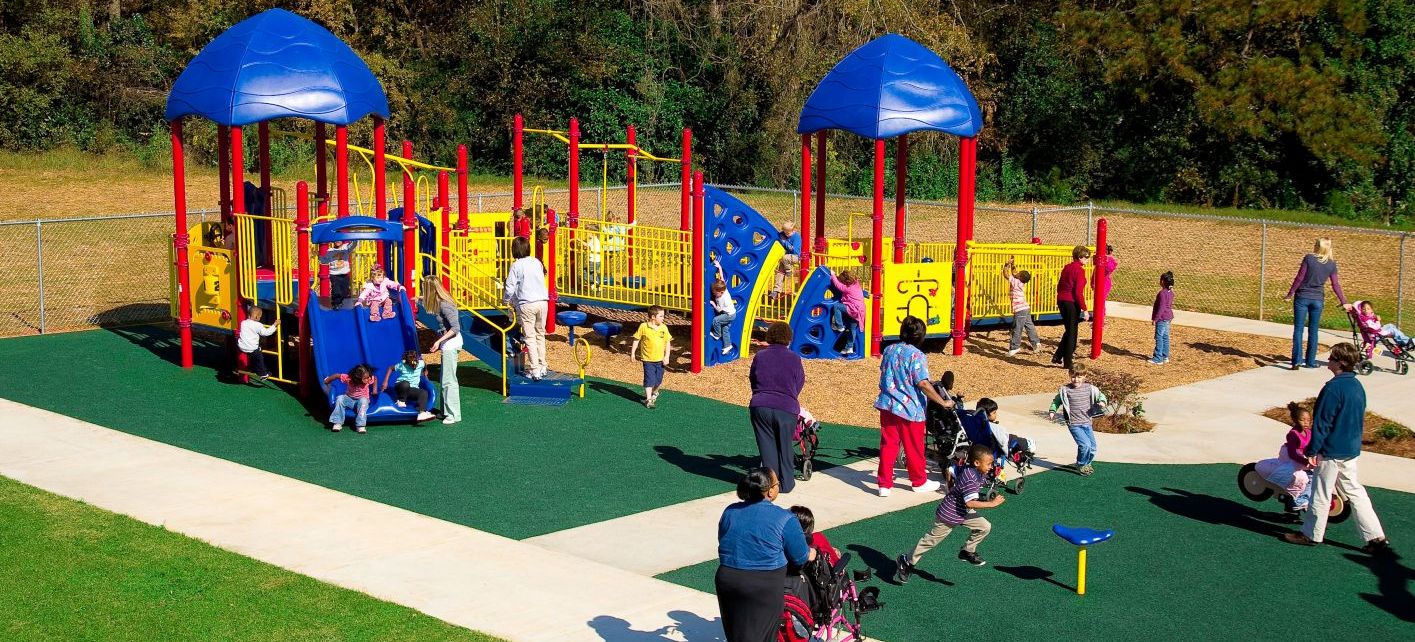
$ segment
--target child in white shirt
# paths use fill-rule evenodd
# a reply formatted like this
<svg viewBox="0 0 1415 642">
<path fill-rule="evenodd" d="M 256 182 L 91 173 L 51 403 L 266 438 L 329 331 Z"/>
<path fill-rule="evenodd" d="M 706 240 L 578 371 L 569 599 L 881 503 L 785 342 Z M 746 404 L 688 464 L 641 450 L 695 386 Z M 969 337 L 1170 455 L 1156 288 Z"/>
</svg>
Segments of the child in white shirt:
<svg viewBox="0 0 1415 642">
<path fill-rule="evenodd" d="M 240 325 L 237 343 L 238 349 L 248 357 L 248 363 L 253 373 L 261 380 L 268 379 L 269 375 L 264 359 L 264 355 L 261 345 L 261 338 L 273 335 L 278 327 L 274 324 L 268 326 L 261 323 L 263 312 L 260 307 L 252 307 L 249 316 Z"/>
</svg>

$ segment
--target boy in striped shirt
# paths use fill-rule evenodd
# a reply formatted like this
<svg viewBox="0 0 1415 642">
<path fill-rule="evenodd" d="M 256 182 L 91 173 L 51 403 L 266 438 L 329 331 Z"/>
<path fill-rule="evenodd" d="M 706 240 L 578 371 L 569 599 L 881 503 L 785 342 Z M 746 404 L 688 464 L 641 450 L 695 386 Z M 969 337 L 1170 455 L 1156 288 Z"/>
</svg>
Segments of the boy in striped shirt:
<svg viewBox="0 0 1415 642">
<path fill-rule="evenodd" d="M 958 555 L 959 559 L 980 567 L 986 563 L 977 553 L 977 547 L 990 532 L 991 522 L 977 514 L 976 509 L 995 508 L 1005 502 L 1001 493 L 988 500 L 981 499 L 980 493 L 993 464 L 994 457 L 989 446 L 982 444 L 974 444 L 969 449 L 971 466 L 960 472 L 937 509 L 934 525 L 919 541 L 911 554 L 898 556 L 895 580 L 901 584 L 907 583 L 915 567 L 925 553 L 944 540 L 955 527 L 962 526 L 969 529 L 970 535 Z"/>
</svg>

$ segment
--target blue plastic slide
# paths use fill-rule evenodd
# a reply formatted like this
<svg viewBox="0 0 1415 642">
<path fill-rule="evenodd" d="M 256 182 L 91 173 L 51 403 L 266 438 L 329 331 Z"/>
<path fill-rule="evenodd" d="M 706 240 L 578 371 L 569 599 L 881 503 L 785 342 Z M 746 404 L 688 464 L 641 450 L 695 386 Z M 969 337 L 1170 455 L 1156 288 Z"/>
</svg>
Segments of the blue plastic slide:
<svg viewBox="0 0 1415 642">
<path fill-rule="evenodd" d="M 381 387 L 386 368 L 400 361 L 405 350 L 418 350 L 417 333 L 413 315 L 404 289 L 397 294 L 397 317 L 370 322 L 368 308 L 351 306 L 335 310 L 321 307 L 317 294 L 311 291 L 308 310 L 315 370 L 320 381 L 333 374 L 346 373 L 354 366 L 361 363 L 371 367 Z M 369 423 L 383 423 L 413 420 L 417 414 L 416 406 L 398 408 L 392 390 L 382 390 L 371 403 L 367 415 Z M 424 375 L 419 386 L 429 394 L 429 408 L 436 407 L 439 389 Z M 346 389 L 342 382 L 336 381 L 329 385 L 328 398 L 331 410 L 336 397 Z"/>
</svg>

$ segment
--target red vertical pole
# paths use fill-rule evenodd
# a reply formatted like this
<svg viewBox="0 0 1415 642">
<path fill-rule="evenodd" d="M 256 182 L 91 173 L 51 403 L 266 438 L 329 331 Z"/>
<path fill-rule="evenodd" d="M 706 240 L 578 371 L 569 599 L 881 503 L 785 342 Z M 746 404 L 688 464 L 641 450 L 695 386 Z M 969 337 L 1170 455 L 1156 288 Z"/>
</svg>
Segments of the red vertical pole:
<svg viewBox="0 0 1415 642">
<path fill-rule="evenodd" d="M 816 231 L 815 250 L 823 254 L 827 249 L 826 211 L 827 173 L 827 153 L 828 129 L 816 133 L 816 213 Z"/>
<path fill-rule="evenodd" d="M 1106 314 L 1106 297 L 1101 296 L 1103 283 L 1105 277 L 1104 266 L 1107 261 L 1108 223 L 1104 217 L 1097 221 L 1096 242 L 1096 251 L 1093 256 L 1093 281 L 1092 290 L 1093 298 L 1091 350 L 1090 359 L 1095 360 L 1102 355 L 1104 322 Z"/>
<path fill-rule="evenodd" d="M 236 216 L 245 213 L 244 198 L 244 165 L 242 128 L 238 126 L 229 127 L 230 141 L 229 147 L 231 156 L 230 161 L 231 209 L 233 223 Z M 247 316 L 240 296 L 241 270 L 240 258 L 242 249 L 238 233 L 232 251 L 232 286 L 239 296 L 234 297 L 235 304 L 233 312 L 234 328 L 238 328 Z M 248 356 L 243 352 L 235 350 L 237 369 L 243 371 L 248 368 Z M 247 379 L 243 376 L 239 378 L 244 382 Z"/>
<path fill-rule="evenodd" d="M 327 150 L 325 124 L 321 122 L 315 122 L 316 184 L 316 199 L 317 217 L 322 217 L 327 215 L 329 211 L 328 203 L 329 199 L 327 172 Z"/>
<path fill-rule="evenodd" d="M 401 277 L 403 286 L 409 288 L 411 309 L 416 313 L 418 304 L 417 293 L 420 286 L 413 278 L 414 268 L 417 263 L 421 248 L 418 247 L 417 224 L 416 215 L 411 207 L 404 207 L 402 214 L 403 240 L 402 246 L 403 256 Z"/>
<path fill-rule="evenodd" d="M 973 240 L 976 148 L 976 138 L 965 137 L 960 140 L 959 191 L 958 195 L 957 228 L 954 273 L 954 301 L 952 351 L 955 356 L 963 354 L 967 331 L 969 294 L 967 280 L 967 268 L 969 260 L 968 242 Z"/>
<path fill-rule="evenodd" d="M 883 277 L 882 273 L 884 189 L 885 171 L 885 157 L 886 149 L 884 140 L 876 140 L 874 144 L 874 174 L 873 189 L 871 279 L 871 319 L 872 331 L 871 344 L 867 356 L 877 356 L 881 354 L 882 338 L 882 299 Z"/>
<path fill-rule="evenodd" d="M 296 378 L 298 382 L 299 393 L 302 397 L 309 395 L 311 371 L 309 361 L 310 353 L 309 348 L 310 342 L 308 330 L 307 305 L 310 293 L 309 257 L 311 256 L 310 239 L 310 217 L 308 197 L 308 184 L 304 181 L 299 181 L 296 186 L 296 209 L 295 213 L 296 245 L 296 280 L 298 287 L 296 310 L 298 330 L 299 334 L 296 349 L 298 369 Z"/>
<path fill-rule="evenodd" d="M 344 218 L 350 215 L 349 200 L 348 137 L 347 126 L 339 125 L 336 129 L 336 186 L 338 201 L 338 218 Z"/>
<path fill-rule="evenodd" d="M 579 165 L 579 152 L 580 132 L 578 118 L 571 117 L 569 125 L 569 163 L 568 167 L 569 179 L 569 208 L 567 216 L 567 220 L 570 231 L 570 239 L 575 240 L 575 230 L 578 226 L 579 210 L 579 186 L 580 182 Z"/>
<path fill-rule="evenodd" d="M 182 139 L 182 120 L 178 118 L 169 122 L 172 156 L 175 223 L 174 246 L 177 274 L 178 324 L 181 346 L 181 366 L 185 369 L 193 368 L 193 351 L 191 327 L 192 313 L 190 290 L 190 273 L 188 249 L 190 242 L 188 227 L 185 190 L 184 151 Z"/>
<path fill-rule="evenodd" d="M 514 116 L 513 127 L 513 208 L 524 208 L 523 191 L 523 137 L 524 123 L 522 114 L 518 113 Z"/>
<path fill-rule="evenodd" d="M 691 129 L 684 128 L 682 136 L 681 169 L 681 187 L 680 230 L 685 231 L 690 230 L 690 204 L 692 187 L 691 180 L 691 159 L 692 137 Z"/>
<path fill-rule="evenodd" d="M 459 198 L 458 203 L 458 217 L 456 229 L 466 233 L 469 226 L 468 218 L 469 202 L 468 186 L 469 172 L 468 152 L 465 144 L 458 146 L 457 177 Z"/>
<path fill-rule="evenodd" d="M 627 203 L 626 207 L 627 217 L 627 273 L 631 278 L 634 274 L 634 247 L 633 238 L 637 209 L 637 163 L 636 130 L 631 123 L 627 128 L 627 142 L 630 147 L 626 152 L 627 160 Z"/>
<path fill-rule="evenodd" d="M 374 178 L 374 211 L 378 220 L 386 220 L 388 211 L 386 197 L 386 148 L 385 121 L 380 117 L 375 116 L 373 120 Z"/>
<path fill-rule="evenodd" d="M 692 235 L 692 260 L 693 268 L 691 285 L 693 301 L 691 308 L 691 353 L 690 357 L 691 371 L 696 374 L 702 371 L 705 346 L 704 310 L 707 300 L 705 288 L 705 235 L 700 232 L 704 227 L 704 189 L 702 172 L 696 172 L 692 178 L 693 194 L 693 229 L 700 231 Z"/>
<path fill-rule="evenodd" d="M 275 216 L 272 209 L 271 172 L 269 149 L 269 127 L 267 122 L 259 122 L 258 127 L 258 167 L 260 184 L 259 188 L 265 205 L 265 216 Z M 273 260 L 273 252 L 274 242 L 273 233 L 267 233 L 265 237 L 264 249 L 265 255 Z M 266 221 L 259 224 L 270 231 L 272 226 Z"/>
<path fill-rule="evenodd" d="M 810 270 L 813 256 L 813 247 L 804 243 L 809 239 L 813 239 L 811 232 L 811 173 L 812 169 L 811 156 L 811 136 L 804 133 L 801 137 L 801 180 L 800 203 L 800 221 L 799 225 L 804 251 L 800 263 L 800 280 L 804 281 Z"/>
<path fill-rule="evenodd" d="M 402 166 L 401 171 L 403 190 L 403 205 L 405 216 L 409 212 L 416 214 L 415 191 L 415 184 L 408 168 Z M 413 146 L 411 141 L 404 140 L 402 146 L 402 157 L 409 160 L 413 160 Z M 428 254 L 436 256 L 435 252 L 429 251 Z"/>
<path fill-rule="evenodd" d="M 231 207 L 230 158 L 230 128 L 221 124 L 218 128 L 218 137 L 217 146 L 220 193 L 219 207 L 221 212 L 221 223 L 223 227 L 234 224 Z M 227 233 L 224 228 L 222 234 Z"/>
<path fill-rule="evenodd" d="M 554 332 L 556 328 L 555 312 L 558 298 L 557 285 L 557 231 L 558 225 L 555 212 L 552 208 L 547 208 L 546 217 L 548 228 L 548 236 L 546 249 L 545 266 L 547 270 L 548 310 L 546 322 L 546 333 Z"/>
<path fill-rule="evenodd" d="M 440 243 L 441 249 L 440 256 L 442 264 L 450 267 L 451 263 L 450 248 L 451 226 L 451 217 L 449 203 L 449 177 L 446 171 L 440 171 L 438 175 L 438 202 L 440 206 L 441 217 L 440 226 Z M 444 273 L 442 277 L 443 288 L 450 288 L 450 274 Z"/>
<path fill-rule="evenodd" d="M 895 207 L 894 262 L 898 264 L 904 262 L 906 226 L 906 186 L 908 159 L 908 133 L 898 136 L 896 147 L 896 156 Z"/>
</svg>

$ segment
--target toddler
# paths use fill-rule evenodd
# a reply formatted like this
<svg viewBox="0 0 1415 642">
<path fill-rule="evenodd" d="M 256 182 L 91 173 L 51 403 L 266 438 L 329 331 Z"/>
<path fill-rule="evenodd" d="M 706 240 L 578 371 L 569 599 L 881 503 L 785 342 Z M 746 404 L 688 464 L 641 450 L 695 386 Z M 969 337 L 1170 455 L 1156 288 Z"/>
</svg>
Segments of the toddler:
<svg viewBox="0 0 1415 642">
<path fill-rule="evenodd" d="M 1048 411 L 1048 417 L 1054 421 L 1060 411 L 1078 448 L 1077 461 L 1073 466 L 1080 475 L 1089 476 L 1094 473 L 1093 462 L 1097 448 L 1092 423 L 1093 411 L 1107 402 L 1106 397 L 1096 386 L 1086 383 L 1086 363 L 1074 363 L 1070 371 L 1070 383 L 1061 386 Z"/>
<path fill-rule="evenodd" d="M 376 322 L 382 319 L 391 319 L 395 317 L 394 304 L 390 293 L 399 291 L 402 287 L 399 283 L 385 276 L 382 266 L 376 264 L 371 268 L 369 280 L 365 283 L 355 305 L 366 305 L 370 308 L 369 321 Z"/>
<path fill-rule="evenodd" d="M 417 350 L 407 350 L 399 363 L 390 366 L 386 371 L 382 386 L 384 390 L 388 389 L 390 377 L 396 372 L 397 376 L 394 387 L 396 406 L 404 409 L 410 399 L 418 410 L 417 421 L 424 421 L 434 417 L 428 410 L 428 393 L 419 386 L 426 366 Z"/>
<path fill-rule="evenodd" d="M 356 365 L 346 374 L 336 374 L 323 379 L 326 387 L 336 380 L 343 382 L 346 386 L 345 392 L 337 397 L 329 420 L 333 432 L 341 432 L 346 416 L 346 412 L 352 409 L 355 413 L 355 433 L 366 433 L 367 409 L 374 395 L 378 394 L 377 382 L 370 368 L 364 365 Z"/>
<path fill-rule="evenodd" d="M 321 259 L 321 263 L 328 265 L 330 292 L 330 307 L 339 309 L 350 295 L 351 287 L 350 278 L 353 243 L 348 241 L 339 241 L 330 244 Z"/>
<path fill-rule="evenodd" d="M 1039 335 L 1034 323 L 1026 296 L 1026 285 L 1031 279 L 1031 273 L 1026 270 L 1016 271 L 1015 266 L 1015 257 L 1011 257 L 1002 267 L 1002 273 L 1009 287 L 1013 318 L 1008 355 L 1013 356 L 1020 352 L 1022 336 L 1025 332 L 1029 342 L 1030 351 L 1034 354 L 1039 350 Z"/>
<path fill-rule="evenodd" d="M 643 384 L 645 392 L 645 407 L 654 408 L 661 388 L 665 370 L 671 354 L 671 335 L 665 321 L 665 311 L 661 306 L 653 305 L 648 310 L 648 320 L 641 324 L 633 336 L 631 354 L 643 364 Z"/>
<path fill-rule="evenodd" d="M 1382 325 L 1382 321 L 1369 301 L 1357 301 L 1354 305 L 1357 315 L 1360 330 L 1363 336 L 1367 359 L 1373 357 L 1377 337 L 1391 337 L 1401 349 L 1415 349 L 1415 343 L 1394 324 L 1388 324 Z"/>
<path fill-rule="evenodd" d="M 722 354 L 729 354 L 733 346 L 728 331 L 736 316 L 736 304 L 727 290 L 727 285 L 719 261 L 714 259 L 713 264 L 717 271 L 717 278 L 711 285 L 711 299 L 710 303 L 715 313 L 709 334 L 715 340 L 721 340 L 723 344 Z"/>
<path fill-rule="evenodd" d="M 828 272 L 837 297 L 829 303 L 831 327 L 834 331 L 842 333 L 841 341 L 837 345 L 845 346 L 839 353 L 843 356 L 853 355 L 855 347 L 855 331 L 862 326 L 865 313 L 863 289 L 853 272 L 846 270 L 837 275 L 833 271 Z"/>
<path fill-rule="evenodd" d="M 1257 472 L 1272 483 L 1285 487 L 1285 492 L 1293 499 L 1292 510 L 1298 512 L 1305 511 L 1308 507 L 1311 494 L 1310 476 L 1308 472 L 1312 467 L 1312 460 L 1307 456 L 1305 451 L 1312 438 L 1312 414 L 1296 402 L 1290 402 L 1287 407 L 1292 428 L 1286 435 L 1285 443 L 1280 449 L 1277 457 L 1259 461 L 1256 465 Z"/>
<path fill-rule="evenodd" d="M 945 539 L 955 527 L 963 526 L 970 530 L 970 535 L 959 552 L 958 558 L 975 566 L 981 566 L 986 563 L 977 552 L 977 548 L 990 532 L 991 522 L 977 514 L 976 509 L 996 508 L 1006 501 L 1000 492 L 987 501 L 980 498 L 982 488 L 994 464 L 994 457 L 989 446 L 982 444 L 973 444 L 968 451 L 971 466 L 963 469 L 937 508 L 933 526 L 919 541 L 911 554 L 897 556 L 895 580 L 901 584 L 907 583 L 923 555 Z"/>
<path fill-rule="evenodd" d="M 530 240 L 532 227 L 530 218 L 526 213 L 523 208 L 514 208 L 512 214 L 513 236 Z"/>
<path fill-rule="evenodd" d="M 1155 326 L 1155 348 L 1149 363 L 1157 365 L 1164 365 L 1169 360 L 1170 352 L 1170 329 L 1173 318 L 1173 298 L 1174 276 L 1172 272 L 1167 271 L 1159 277 L 1160 288 L 1152 306 L 1152 321 Z"/>
<path fill-rule="evenodd" d="M 584 233 L 586 237 L 584 244 L 584 250 L 586 257 L 586 276 L 592 291 L 596 291 L 600 288 L 602 281 L 603 248 L 598 227 L 594 223 L 586 226 Z"/>
<path fill-rule="evenodd" d="M 268 379 L 269 375 L 264 359 L 264 353 L 261 347 L 261 338 L 270 336 L 276 332 L 277 328 L 276 324 L 266 325 L 262 324 L 263 310 L 258 307 L 253 307 L 250 311 L 248 318 L 241 322 L 237 344 L 239 351 L 248 356 L 248 365 L 261 381 Z"/>
</svg>

